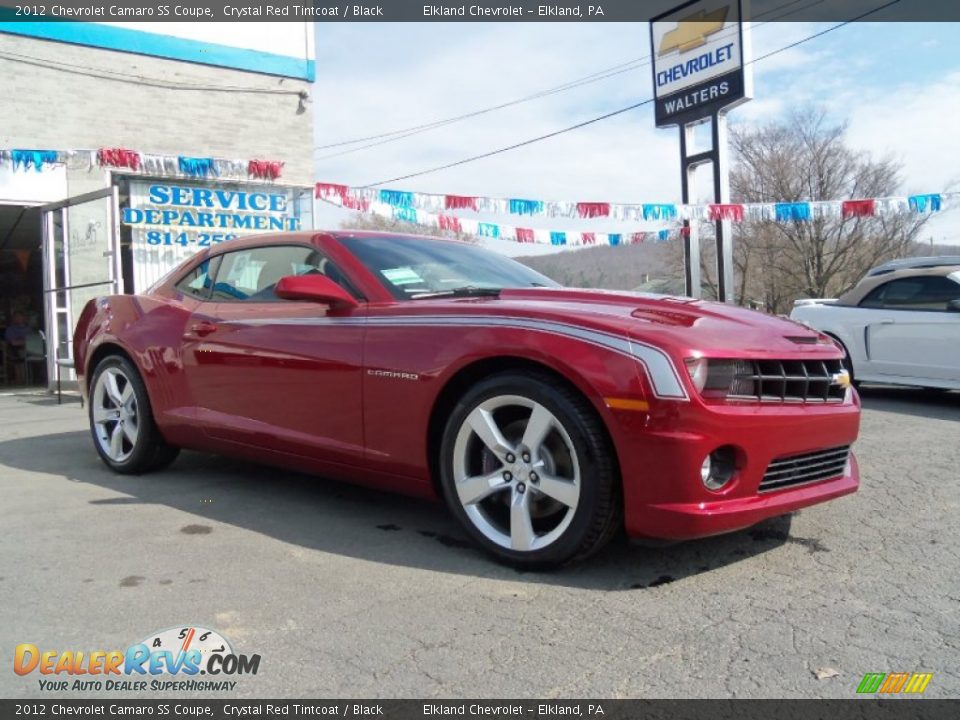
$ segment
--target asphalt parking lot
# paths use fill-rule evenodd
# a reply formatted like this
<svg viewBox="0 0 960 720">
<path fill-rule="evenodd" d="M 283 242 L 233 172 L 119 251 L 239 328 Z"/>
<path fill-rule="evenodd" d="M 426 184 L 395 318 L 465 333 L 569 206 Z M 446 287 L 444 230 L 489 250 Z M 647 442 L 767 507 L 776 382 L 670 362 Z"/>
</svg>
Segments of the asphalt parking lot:
<svg viewBox="0 0 960 720">
<path fill-rule="evenodd" d="M 864 672 L 932 671 L 927 697 L 960 696 L 960 393 L 927 394 L 911 390 L 867 388 L 859 455 L 864 479 L 860 493 L 734 535 L 658 548 L 617 544 L 587 563 L 553 574 L 522 573 L 499 566 L 471 547 L 443 507 L 203 454 L 185 452 L 168 471 L 143 477 L 114 476 L 98 461 L 76 398 L 60 406 L 47 395 L 24 393 L 0 396 L 0 645 L 5 659 L 0 685 L 2 697 L 39 697 L 38 674 L 23 678 L 9 670 L 15 645 L 29 641 L 45 649 L 120 650 L 158 630 L 191 623 L 217 629 L 241 652 L 261 654 L 260 671 L 219 697 L 851 697 Z M 82 693 L 47 693 L 52 697 L 84 697 Z"/>
</svg>

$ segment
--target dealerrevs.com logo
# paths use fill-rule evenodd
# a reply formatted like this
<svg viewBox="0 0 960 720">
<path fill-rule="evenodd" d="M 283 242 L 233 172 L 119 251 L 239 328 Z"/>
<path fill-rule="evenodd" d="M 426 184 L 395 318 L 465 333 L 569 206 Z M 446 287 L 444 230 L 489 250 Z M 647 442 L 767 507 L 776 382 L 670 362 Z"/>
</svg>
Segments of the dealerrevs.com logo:
<svg viewBox="0 0 960 720">
<path fill-rule="evenodd" d="M 28 677 L 36 674 L 41 691 L 200 691 L 233 691 L 238 682 L 228 678 L 240 675 L 256 675 L 262 658 L 259 654 L 248 655 L 235 653 L 230 643 L 216 631 L 197 626 L 188 626 L 169 629 L 155 633 L 123 650 L 45 650 L 32 643 L 23 643 L 16 646 L 14 656 L 14 670 L 17 675 Z"/>
</svg>

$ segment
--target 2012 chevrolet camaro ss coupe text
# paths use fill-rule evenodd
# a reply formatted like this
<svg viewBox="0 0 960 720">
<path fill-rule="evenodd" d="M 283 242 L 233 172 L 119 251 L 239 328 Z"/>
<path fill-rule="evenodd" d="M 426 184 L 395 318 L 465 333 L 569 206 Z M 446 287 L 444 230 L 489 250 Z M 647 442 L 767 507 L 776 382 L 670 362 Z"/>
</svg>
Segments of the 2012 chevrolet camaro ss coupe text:
<svg viewBox="0 0 960 720">
<path fill-rule="evenodd" d="M 232 240 L 194 256 L 145 294 L 101 297 L 86 305 L 74 334 L 75 361 L 88 404 L 94 446 L 106 464 L 119 473 L 140 473 L 169 465 L 181 447 L 214 451 L 414 495 L 443 498 L 472 539 L 501 560 L 515 565 L 547 567 L 584 557 L 598 550 L 622 526 L 631 537 L 685 539 L 731 531 L 857 490 L 859 469 L 851 450 L 859 429 L 859 400 L 842 365 L 842 352 L 828 337 L 789 321 L 727 305 L 676 297 L 564 288 L 524 266 L 471 244 L 410 236 L 342 231 L 275 235 Z"/>
</svg>

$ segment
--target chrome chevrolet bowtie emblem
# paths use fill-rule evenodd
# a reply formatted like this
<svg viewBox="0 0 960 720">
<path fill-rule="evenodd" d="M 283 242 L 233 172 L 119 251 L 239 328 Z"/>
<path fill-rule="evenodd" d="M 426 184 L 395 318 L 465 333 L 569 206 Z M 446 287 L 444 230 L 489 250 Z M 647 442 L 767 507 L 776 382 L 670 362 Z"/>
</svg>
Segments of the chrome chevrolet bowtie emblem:
<svg viewBox="0 0 960 720">
<path fill-rule="evenodd" d="M 849 371 L 843 370 L 842 371 L 832 374 L 831 379 L 832 384 L 840 386 L 845 388 L 850 386 L 851 383 Z"/>
</svg>

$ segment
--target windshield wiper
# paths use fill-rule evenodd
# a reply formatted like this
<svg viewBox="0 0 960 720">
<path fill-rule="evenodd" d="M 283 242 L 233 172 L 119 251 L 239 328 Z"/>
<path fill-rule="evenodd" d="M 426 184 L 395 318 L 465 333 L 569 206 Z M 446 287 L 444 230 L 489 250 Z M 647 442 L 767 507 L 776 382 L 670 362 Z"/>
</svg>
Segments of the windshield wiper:
<svg viewBox="0 0 960 720">
<path fill-rule="evenodd" d="M 419 293 L 411 296 L 411 300 L 425 299 L 443 297 L 496 297 L 500 295 L 502 289 L 498 288 L 467 286 L 447 290 Z"/>
</svg>

